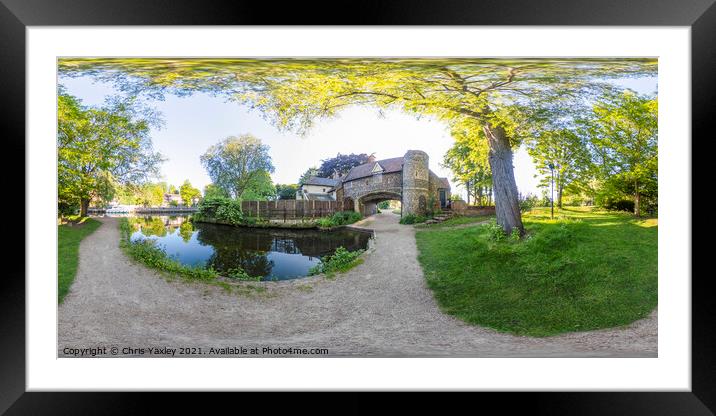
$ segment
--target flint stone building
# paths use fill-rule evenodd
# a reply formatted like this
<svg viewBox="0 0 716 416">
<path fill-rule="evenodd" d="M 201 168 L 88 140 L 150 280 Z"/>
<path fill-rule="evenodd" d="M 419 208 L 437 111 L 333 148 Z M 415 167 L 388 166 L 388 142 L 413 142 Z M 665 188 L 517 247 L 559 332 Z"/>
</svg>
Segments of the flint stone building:
<svg viewBox="0 0 716 416">
<path fill-rule="evenodd" d="M 352 168 L 345 176 L 338 178 L 339 182 L 333 190 L 336 201 L 342 202 L 344 210 L 354 210 L 364 215 L 371 215 L 377 212 L 377 204 L 386 200 L 396 200 L 401 201 L 402 209 L 401 215 L 414 214 L 421 215 L 430 210 L 437 210 L 448 207 L 450 195 L 450 186 L 447 178 L 440 178 L 429 169 L 429 157 L 425 152 L 418 150 L 410 150 L 402 157 L 380 160 L 369 159 L 367 163 Z"/>
</svg>

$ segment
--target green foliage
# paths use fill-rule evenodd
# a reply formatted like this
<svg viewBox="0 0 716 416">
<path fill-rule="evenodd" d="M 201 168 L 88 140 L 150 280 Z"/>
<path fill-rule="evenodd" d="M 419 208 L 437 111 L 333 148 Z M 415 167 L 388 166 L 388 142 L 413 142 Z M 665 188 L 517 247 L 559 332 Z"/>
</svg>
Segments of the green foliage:
<svg viewBox="0 0 716 416">
<path fill-rule="evenodd" d="M 194 205 L 193 202 L 195 199 L 199 199 L 201 196 L 201 191 L 191 185 L 190 181 L 187 179 L 181 186 L 179 190 L 180 195 L 184 205 L 190 206 Z"/>
<path fill-rule="evenodd" d="M 520 240 L 493 240 L 491 226 L 418 231 L 416 235 L 420 261 L 428 284 L 442 310 L 469 323 L 520 335 L 549 336 L 565 332 L 592 330 L 625 325 L 648 315 L 657 305 L 658 234 L 655 222 L 636 221 L 630 214 L 595 212 L 585 208 L 556 211 L 557 219 L 550 220 L 549 208 L 537 208 L 524 216 L 527 235 Z"/>
<path fill-rule="evenodd" d="M 316 222 L 320 228 L 328 228 L 345 225 L 351 224 L 356 222 L 362 219 L 362 215 L 360 213 L 353 211 L 339 211 L 328 217 L 319 218 Z"/>
<path fill-rule="evenodd" d="M 377 208 L 382 210 L 386 210 L 390 209 L 390 201 L 383 201 L 377 204 Z"/>
<path fill-rule="evenodd" d="M 519 200 L 520 208 L 521 212 L 526 212 L 536 207 L 540 206 L 541 202 L 537 196 L 533 194 L 529 194 L 526 196 L 521 195 Z"/>
<path fill-rule="evenodd" d="M 407 224 L 405 225 L 423 223 L 428 219 L 426 216 L 413 214 L 406 214 L 400 219 L 399 223 L 402 224 Z"/>
<path fill-rule="evenodd" d="M 247 281 L 260 281 L 262 276 L 257 276 L 253 277 L 249 275 L 240 267 L 238 267 L 229 269 L 226 273 L 226 277 L 236 280 Z"/>
<path fill-rule="evenodd" d="M 161 127 L 161 121 L 156 114 L 149 109 L 141 107 L 133 98 L 111 97 L 102 107 L 87 107 L 82 105 L 80 100 L 66 93 L 61 86 L 58 92 L 58 121 L 57 140 L 58 162 L 58 203 L 63 207 L 81 205 L 83 216 L 91 198 L 99 198 L 105 201 L 111 200 L 119 183 L 141 183 L 149 177 L 158 175 L 158 167 L 163 160 L 161 155 L 153 151 L 150 135 L 151 127 Z"/>
<path fill-rule="evenodd" d="M 214 184 L 209 184 L 204 187 L 204 198 L 210 199 L 219 198 L 229 198 L 229 194 Z"/>
<path fill-rule="evenodd" d="M 276 195 L 278 199 L 283 200 L 296 200 L 296 193 L 299 187 L 297 184 L 275 184 L 276 191 Z"/>
<path fill-rule="evenodd" d="M 309 275 L 324 274 L 328 277 L 332 277 L 336 273 L 342 273 L 363 262 L 359 257 L 365 250 L 349 251 L 343 247 L 338 247 L 335 251 L 333 255 L 323 257 L 320 262 L 309 270 Z"/>
<path fill-rule="evenodd" d="M 276 189 L 268 172 L 264 171 L 258 172 L 250 179 L 240 197 L 241 200 L 254 201 L 262 201 L 276 198 Z"/>
<path fill-rule="evenodd" d="M 299 186 L 305 183 L 312 177 L 321 176 L 321 172 L 319 168 L 315 167 L 310 167 L 301 175 L 298 181 Z"/>
<path fill-rule="evenodd" d="M 655 212 L 658 199 L 658 103 L 656 98 L 638 95 L 631 92 L 603 97 L 593 108 L 593 115 L 588 131 L 594 151 L 597 177 L 603 185 L 597 197 L 598 201 L 613 201 L 625 196 L 632 196 L 635 202 L 635 214 L 639 216 L 641 209 L 640 203 L 644 202 L 652 207 L 648 209 Z M 641 202 L 642 196 L 647 200 Z"/>
<path fill-rule="evenodd" d="M 269 147 L 265 145 L 256 137 L 247 134 L 238 137 L 230 136 L 219 143 L 210 147 L 200 158 L 203 165 L 206 169 L 214 185 L 220 188 L 229 195 L 239 199 L 246 189 L 250 189 L 251 184 L 260 179 L 259 177 L 275 171 L 269 153 Z"/>
<path fill-rule="evenodd" d="M 587 175 L 591 165 L 591 155 L 589 151 L 588 138 L 576 130 L 565 128 L 559 128 L 552 130 L 542 130 L 534 139 L 529 141 L 528 152 L 532 157 L 541 179 L 540 186 L 551 189 L 553 179 L 556 198 L 555 205 L 561 207 L 565 189 Z"/>
<path fill-rule="evenodd" d="M 198 218 L 208 218 L 236 225 L 239 225 L 244 223 L 246 219 L 243 214 L 241 206 L 241 202 L 230 198 L 220 197 L 213 197 L 209 198 L 205 197 L 200 203 L 197 211 L 195 215 Z"/>
<path fill-rule="evenodd" d="M 633 200 L 623 199 L 615 200 L 609 199 L 603 202 L 603 208 L 614 211 L 619 211 L 634 212 L 635 204 Z"/>
<path fill-rule="evenodd" d="M 195 267 L 184 265 L 169 256 L 152 240 L 146 239 L 132 242 L 130 238 L 133 231 L 133 228 L 127 218 L 122 218 L 120 222 L 120 229 L 121 235 L 120 246 L 127 255 L 134 260 L 151 268 L 176 274 L 192 280 L 196 280 L 209 281 L 214 280 L 218 277 L 218 273 L 211 268 Z"/>
<path fill-rule="evenodd" d="M 64 224 L 58 226 L 58 302 L 62 303 L 70 288 L 74 280 L 78 266 L 79 256 L 79 246 L 81 241 L 96 230 L 102 224 L 98 221 L 90 218 L 86 218 L 78 224 Z"/>
</svg>

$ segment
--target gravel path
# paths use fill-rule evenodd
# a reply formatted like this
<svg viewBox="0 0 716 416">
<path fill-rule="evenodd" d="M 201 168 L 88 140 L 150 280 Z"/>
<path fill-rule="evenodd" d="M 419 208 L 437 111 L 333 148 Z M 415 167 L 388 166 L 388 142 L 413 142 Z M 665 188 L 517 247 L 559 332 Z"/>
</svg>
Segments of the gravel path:
<svg viewBox="0 0 716 416">
<path fill-rule="evenodd" d="M 353 356 L 460 356 L 483 357 L 543 357 L 604 356 L 655 357 L 657 353 L 657 313 L 624 328 L 568 334 L 545 338 L 517 337 L 466 324 L 440 311 L 426 285 L 418 261 L 413 227 L 399 225 L 395 214 L 383 212 L 356 225 L 376 230 L 375 244 L 364 256 L 366 262 L 334 280 L 328 280 L 319 276 L 287 282 L 264 282 L 251 284 L 267 286 L 267 293 L 251 296 L 225 293 L 221 288 L 204 284 L 168 281 L 159 273 L 133 263 L 119 249 L 118 219 L 102 218 L 103 225 L 81 243 L 78 273 L 70 292 L 59 309 L 58 335 L 59 356 L 63 356 L 65 347 L 76 348 L 101 346 L 138 347 L 282 347 L 327 348 L 330 355 Z"/>
</svg>

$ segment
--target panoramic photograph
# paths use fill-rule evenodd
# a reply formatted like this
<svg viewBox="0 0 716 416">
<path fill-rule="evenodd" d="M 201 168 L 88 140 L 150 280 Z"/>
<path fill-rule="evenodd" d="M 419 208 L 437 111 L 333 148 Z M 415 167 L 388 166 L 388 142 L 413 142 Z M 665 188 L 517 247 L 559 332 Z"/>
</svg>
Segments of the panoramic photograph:
<svg viewBox="0 0 716 416">
<path fill-rule="evenodd" d="M 57 60 L 57 246 L 58 358 L 275 357 L 658 357 L 658 60 L 654 58 L 390 58 L 169 58 L 63 57 Z"/>
</svg>

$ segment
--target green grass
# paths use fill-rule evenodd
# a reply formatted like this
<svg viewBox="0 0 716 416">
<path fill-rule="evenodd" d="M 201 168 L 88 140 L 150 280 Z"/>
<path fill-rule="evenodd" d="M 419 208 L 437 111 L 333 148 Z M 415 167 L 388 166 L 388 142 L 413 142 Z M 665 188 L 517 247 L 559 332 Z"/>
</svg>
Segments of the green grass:
<svg viewBox="0 0 716 416">
<path fill-rule="evenodd" d="M 364 253 L 364 250 L 349 251 L 342 247 L 338 247 L 335 251 L 333 255 L 322 258 L 318 264 L 309 270 L 309 275 L 324 274 L 325 277 L 330 279 L 334 278 L 337 273 L 344 273 L 358 265 L 363 263 L 363 259 L 359 257 Z"/>
<path fill-rule="evenodd" d="M 419 256 L 427 281 L 443 311 L 470 323 L 520 335 L 548 336 L 566 332 L 581 331 L 626 325 L 649 314 L 657 305 L 657 219 L 637 220 L 631 214 L 593 211 L 588 208 L 569 208 L 555 211 L 555 220 L 550 219 L 549 209 L 539 208 L 522 216 L 528 235 L 517 243 L 511 240 L 494 241 L 487 225 L 454 229 L 422 230 L 416 233 Z"/>
<path fill-rule="evenodd" d="M 418 228 L 433 229 L 437 229 L 461 225 L 477 223 L 490 220 L 496 217 L 493 215 L 486 215 L 484 216 L 457 216 L 446 220 L 440 223 L 432 224 L 418 224 L 414 227 Z"/>
<path fill-rule="evenodd" d="M 98 221 L 90 218 L 85 218 L 74 224 L 66 224 L 58 225 L 58 302 L 62 303 L 70 288 L 75 278 L 79 259 L 79 246 L 81 241 L 97 229 L 102 224 Z"/>
</svg>

